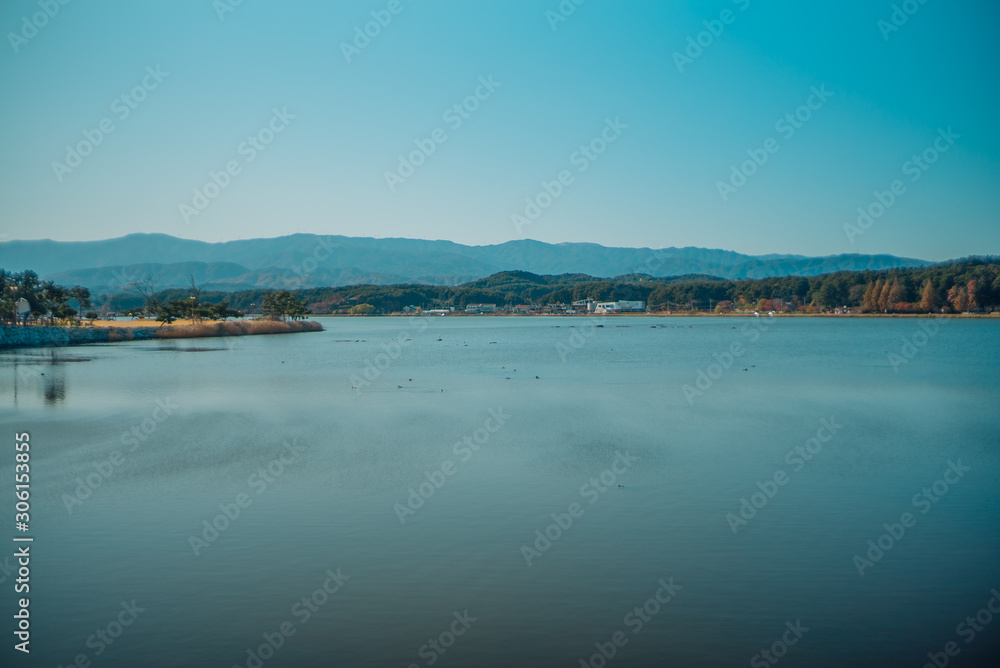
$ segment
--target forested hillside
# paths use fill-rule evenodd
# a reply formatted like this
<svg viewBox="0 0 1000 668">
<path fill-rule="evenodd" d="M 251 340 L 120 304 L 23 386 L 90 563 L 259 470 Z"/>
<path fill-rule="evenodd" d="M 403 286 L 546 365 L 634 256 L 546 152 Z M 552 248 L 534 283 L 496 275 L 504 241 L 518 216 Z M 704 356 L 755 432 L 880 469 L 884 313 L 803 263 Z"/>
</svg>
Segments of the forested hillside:
<svg viewBox="0 0 1000 668">
<path fill-rule="evenodd" d="M 568 304 L 581 299 L 646 301 L 650 311 L 757 309 L 809 312 L 821 312 L 844 307 L 863 312 L 975 312 L 1000 310 L 1000 263 L 994 258 L 974 258 L 924 267 L 874 271 L 838 272 L 812 277 L 791 276 L 776 278 L 728 280 L 705 276 L 685 276 L 666 279 L 634 274 L 610 279 L 574 274 L 543 276 L 525 272 L 504 272 L 458 286 L 398 285 L 384 286 L 364 285 L 305 289 L 294 292 L 317 314 L 328 313 L 368 312 L 360 305 L 370 305 L 375 313 L 401 312 L 405 307 L 434 308 L 464 308 L 467 304 L 492 303 L 499 306 Z M 201 299 L 207 302 L 229 300 L 231 307 L 254 313 L 267 295 L 267 290 L 249 290 L 232 293 L 202 291 Z M 123 293 L 107 298 L 105 305 L 113 312 L 141 305 L 136 296 Z M 189 295 L 185 288 L 161 291 L 157 298 L 167 302 Z"/>
</svg>

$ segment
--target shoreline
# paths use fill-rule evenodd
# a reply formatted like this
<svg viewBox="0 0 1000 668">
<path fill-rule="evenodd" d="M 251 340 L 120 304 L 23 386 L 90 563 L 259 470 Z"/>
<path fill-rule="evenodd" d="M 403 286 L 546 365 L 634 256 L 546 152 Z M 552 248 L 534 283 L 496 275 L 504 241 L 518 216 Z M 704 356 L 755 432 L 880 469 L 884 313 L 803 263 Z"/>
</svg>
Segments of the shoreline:
<svg viewBox="0 0 1000 668">
<path fill-rule="evenodd" d="M 312 314 L 309 318 L 382 318 L 427 317 L 431 318 L 444 317 L 512 317 L 519 318 L 542 317 L 576 318 L 661 317 L 725 318 L 754 318 L 753 313 L 666 313 L 662 312 L 646 313 L 614 313 L 598 314 L 594 313 L 562 314 L 557 313 L 545 314 L 496 313 L 486 314 L 468 314 L 461 311 L 444 315 L 431 315 L 412 313 L 372 314 L 366 315 L 338 314 Z M 773 318 L 862 318 L 943 318 L 966 319 L 1000 319 L 1000 312 L 979 314 L 967 313 L 855 313 L 840 314 L 836 313 L 775 313 Z M 758 318 L 768 318 L 768 314 L 760 314 Z"/>
<path fill-rule="evenodd" d="M 34 325 L 23 326 L 15 325 L 0 325 L 0 349 L 79 345 L 133 341 L 206 338 L 298 333 L 324 330 L 321 323 L 308 320 L 287 322 L 256 320 L 238 320 L 234 321 L 153 326 L 134 321 L 132 325 L 56 326 Z"/>
</svg>

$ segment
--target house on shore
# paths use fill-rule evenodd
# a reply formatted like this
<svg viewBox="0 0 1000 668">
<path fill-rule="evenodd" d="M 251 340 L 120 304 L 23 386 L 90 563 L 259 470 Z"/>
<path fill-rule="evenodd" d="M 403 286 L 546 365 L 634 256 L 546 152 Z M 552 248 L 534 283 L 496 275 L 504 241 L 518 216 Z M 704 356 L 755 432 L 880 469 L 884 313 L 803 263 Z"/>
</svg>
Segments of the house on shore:
<svg viewBox="0 0 1000 668">
<path fill-rule="evenodd" d="M 630 312 L 645 312 L 645 301 L 638 301 L 620 300 L 615 302 L 603 302 L 595 304 L 594 312 L 600 314 Z"/>
</svg>

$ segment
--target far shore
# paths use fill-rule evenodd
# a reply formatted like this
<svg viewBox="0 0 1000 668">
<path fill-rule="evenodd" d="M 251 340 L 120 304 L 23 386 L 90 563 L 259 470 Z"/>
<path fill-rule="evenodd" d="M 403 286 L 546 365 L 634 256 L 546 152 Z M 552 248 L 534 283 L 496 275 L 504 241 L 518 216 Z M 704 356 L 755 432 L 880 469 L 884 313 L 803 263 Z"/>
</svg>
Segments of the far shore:
<svg viewBox="0 0 1000 668">
<path fill-rule="evenodd" d="M 309 318 L 351 318 L 384 317 L 508 317 L 522 318 L 531 317 L 601 318 L 660 317 L 700 317 L 723 318 L 752 318 L 756 316 L 752 313 L 669 312 L 631 313 L 609 313 L 605 314 L 591 313 L 568 314 L 562 313 L 542 314 L 493 313 L 481 314 L 471 314 L 457 311 L 443 315 L 439 314 L 401 313 L 360 315 L 356 314 L 312 314 Z M 970 313 L 818 313 L 791 312 L 781 313 L 776 312 L 773 317 L 784 317 L 807 318 L 811 317 L 834 318 L 949 318 L 972 319 L 1000 319 L 1000 312 L 976 314 Z M 756 317 L 764 318 L 769 317 L 765 312 Z"/>
</svg>

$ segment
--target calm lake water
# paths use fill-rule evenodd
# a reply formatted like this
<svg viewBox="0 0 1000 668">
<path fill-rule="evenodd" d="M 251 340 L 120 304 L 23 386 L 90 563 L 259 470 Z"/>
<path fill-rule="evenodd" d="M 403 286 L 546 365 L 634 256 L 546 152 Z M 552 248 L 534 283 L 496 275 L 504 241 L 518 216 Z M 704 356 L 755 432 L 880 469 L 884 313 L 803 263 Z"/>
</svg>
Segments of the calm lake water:
<svg viewBox="0 0 1000 668">
<path fill-rule="evenodd" d="M 783 666 L 922 666 L 954 640 L 954 666 L 995 666 L 1000 655 L 1000 614 L 981 613 L 1000 586 L 1000 327 L 997 322 L 809 318 L 465 318 L 326 318 L 324 333 L 88 346 L 0 353 L 0 387 L 7 441 L 0 467 L 5 489 L 13 478 L 14 432 L 31 432 L 31 656 L 12 651 L 13 558 L 0 562 L 3 595 L 3 665 L 68 666 L 81 654 L 95 666 L 714 666 L 773 665 L 761 651 Z M 12 495 L 5 494 L 1 535 L 15 536 Z"/>
</svg>

